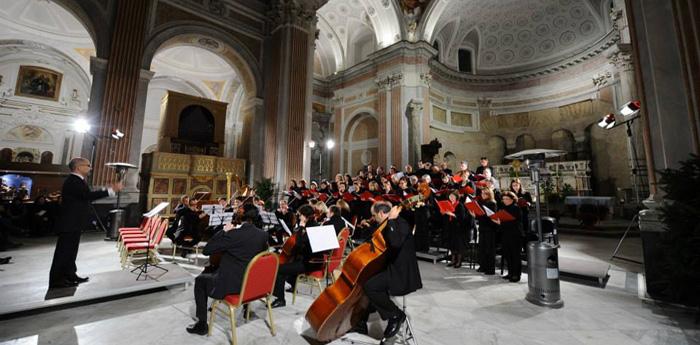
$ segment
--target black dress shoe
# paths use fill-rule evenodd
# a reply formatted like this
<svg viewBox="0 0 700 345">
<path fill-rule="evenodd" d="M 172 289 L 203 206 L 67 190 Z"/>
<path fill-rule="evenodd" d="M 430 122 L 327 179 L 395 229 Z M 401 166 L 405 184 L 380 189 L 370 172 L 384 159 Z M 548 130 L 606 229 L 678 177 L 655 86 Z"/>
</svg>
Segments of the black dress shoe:
<svg viewBox="0 0 700 345">
<path fill-rule="evenodd" d="M 362 321 L 361 321 L 353 327 L 349 332 L 352 333 L 352 332 L 361 334 L 366 335 L 368 334 L 368 327 L 366 322 Z"/>
<path fill-rule="evenodd" d="M 510 275 L 503 275 L 505 276 L 501 276 L 501 278 L 506 280 L 510 280 L 511 276 L 510 278 Z"/>
<path fill-rule="evenodd" d="M 518 275 L 517 277 L 513 277 L 509 278 L 509 281 L 513 283 L 515 283 L 519 282 L 521 278 Z"/>
<path fill-rule="evenodd" d="M 480 272 L 484 272 L 486 271 L 482 268 L 480 267 L 475 271 Z"/>
<path fill-rule="evenodd" d="M 0 258 L 0 265 L 7 264 L 10 262 L 11 258 L 12 257 L 6 257 L 4 258 Z"/>
<path fill-rule="evenodd" d="M 187 333 L 202 335 L 207 335 L 208 333 L 208 327 L 206 322 L 198 322 L 196 323 L 191 325 L 186 328 Z"/>
<path fill-rule="evenodd" d="M 395 336 L 399 331 L 401 327 L 406 319 L 406 314 L 400 311 L 400 314 L 389 319 L 386 327 L 384 333 L 384 338 L 387 339 Z"/>
<path fill-rule="evenodd" d="M 74 287 L 78 285 L 78 283 L 74 281 L 66 279 L 59 281 L 50 283 L 49 286 L 50 289 Z"/>
<path fill-rule="evenodd" d="M 491 271 L 492 272 L 484 272 L 484 275 L 495 275 L 495 272 Z"/>
<path fill-rule="evenodd" d="M 71 279 L 79 284 L 82 283 L 87 282 L 89 281 L 89 277 L 80 277 L 76 275 Z"/>
<path fill-rule="evenodd" d="M 273 308 L 277 308 L 286 306 L 286 304 L 285 300 L 279 299 L 279 298 L 272 302 L 271 307 Z"/>
</svg>

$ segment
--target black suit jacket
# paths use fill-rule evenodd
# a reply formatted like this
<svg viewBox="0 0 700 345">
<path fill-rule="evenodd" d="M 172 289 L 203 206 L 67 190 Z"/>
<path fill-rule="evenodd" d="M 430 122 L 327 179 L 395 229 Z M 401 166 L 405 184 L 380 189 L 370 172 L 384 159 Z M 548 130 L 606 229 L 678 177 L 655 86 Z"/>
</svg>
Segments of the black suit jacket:
<svg viewBox="0 0 700 345">
<path fill-rule="evenodd" d="M 337 235 L 346 227 L 346 223 L 345 222 L 341 217 L 340 215 L 334 215 L 334 216 L 324 223 L 324 225 L 333 225 L 335 229 L 336 235 Z"/>
<path fill-rule="evenodd" d="M 385 254 L 387 257 L 387 271 L 389 275 L 390 283 L 390 295 L 399 296 L 407 294 L 422 288 L 422 282 L 418 266 L 416 255 L 414 238 L 407 221 L 400 217 L 394 220 L 389 220 L 382 233 L 387 245 L 387 250 Z"/>
<path fill-rule="evenodd" d="M 241 287 L 247 266 L 254 256 L 267 249 L 267 244 L 268 234 L 249 223 L 245 223 L 239 228 L 228 231 L 218 231 L 208 242 L 202 252 L 206 255 L 210 255 L 216 253 L 223 253 L 219 267 L 214 276 L 214 287 L 210 295 L 213 298 L 220 299 L 224 298 L 226 294 L 236 294 L 240 292 Z"/>
<path fill-rule="evenodd" d="M 62 189 L 62 202 L 60 207 L 59 220 L 56 224 L 58 233 L 81 232 L 88 222 L 90 213 L 90 203 L 94 200 L 109 196 L 107 189 L 91 191 L 85 180 L 71 173 L 65 180 Z"/>
</svg>

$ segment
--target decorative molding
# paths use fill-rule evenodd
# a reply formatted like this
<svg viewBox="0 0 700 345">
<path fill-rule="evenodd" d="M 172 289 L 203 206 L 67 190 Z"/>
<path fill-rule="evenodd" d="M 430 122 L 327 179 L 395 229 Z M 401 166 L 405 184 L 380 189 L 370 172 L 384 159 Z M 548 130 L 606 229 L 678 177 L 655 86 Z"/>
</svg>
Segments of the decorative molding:
<svg viewBox="0 0 700 345">
<path fill-rule="evenodd" d="M 403 73 L 394 73 L 383 78 L 379 78 L 375 80 L 378 89 L 387 90 L 391 89 L 393 87 L 400 85 L 400 84 L 403 79 Z"/>
<path fill-rule="evenodd" d="M 475 75 L 456 71 L 449 67 L 432 58 L 429 63 L 432 73 L 446 80 L 462 83 L 479 84 L 507 84 L 515 82 L 537 78 L 559 72 L 581 64 L 604 53 L 607 49 L 615 45 L 620 39 L 620 35 L 616 30 L 612 30 L 592 46 L 576 55 L 547 66 L 523 72 L 497 75 Z"/>
<path fill-rule="evenodd" d="M 272 6 L 272 10 L 268 12 L 268 16 L 271 26 L 272 32 L 283 26 L 295 26 L 307 30 L 315 29 L 317 18 L 316 13 L 317 7 L 314 6 L 314 0 L 308 3 L 304 2 L 299 2 L 292 0 L 280 0 Z"/>
<path fill-rule="evenodd" d="M 619 50 L 616 50 L 607 56 L 607 57 L 611 64 L 617 68 L 622 71 L 633 71 L 633 59 L 631 53 Z"/>
<path fill-rule="evenodd" d="M 428 72 L 424 73 L 421 73 L 420 76 L 421 81 L 429 87 L 431 86 L 432 81 L 433 77 L 432 73 Z"/>
<path fill-rule="evenodd" d="M 608 83 L 612 78 L 613 77 L 611 72 L 608 71 L 603 74 L 598 74 L 592 78 L 593 83 L 596 87 L 600 88 Z"/>
</svg>

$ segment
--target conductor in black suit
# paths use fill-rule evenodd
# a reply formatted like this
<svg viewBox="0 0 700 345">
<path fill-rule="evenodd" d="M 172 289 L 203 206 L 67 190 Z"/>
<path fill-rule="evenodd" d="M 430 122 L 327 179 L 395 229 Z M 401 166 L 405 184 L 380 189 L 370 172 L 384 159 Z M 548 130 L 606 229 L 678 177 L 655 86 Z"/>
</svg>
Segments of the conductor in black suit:
<svg viewBox="0 0 700 345">
<path fill-rule="evenodd" d="M 223 253 L 219 267 L 214 273 L 203 273 L 196 277 L 194 289 L 197 322 L 187 327 L 187 332 L 201 335 L 205 335 L 208 331 L 207 318 L 207 307 L 208 297 L 223 299 L 226 295 L 239 293 L 247 266 L 254 256 L 267 249 L 268 234 L 251 223 L 259 217 L 258 208 L 251 204 L 244 205 L 243 224 L 236 228 L 231 224 L 225 225 L 222 231 L 217 232 L 209 241 L 203 250 L 204 255 L 211 255 L 217 253 Z"/>
<path fill-rule="evenodd" d="M 103 188 L 99 190 L 91 190 L 85 179 L 91 171 L 91 165 L 89 160 L 79 157 L 71 159 L 69 166 L 71 173 L 64 182 L 62 189 L 62 200 L 56 226 L 58 236 L 50 273 L 49 288 L 70 287 L 88 281 L 89 277 L 80 277 L 76 274 L 77 270 L 75 263 L 79 246 L 81 232 L 88 223 L 90 203 L 95 200 L 109 196 L 114 196 L 122 187 L 121 182 L 113 184 L 108 188 Z"/>
</svg>

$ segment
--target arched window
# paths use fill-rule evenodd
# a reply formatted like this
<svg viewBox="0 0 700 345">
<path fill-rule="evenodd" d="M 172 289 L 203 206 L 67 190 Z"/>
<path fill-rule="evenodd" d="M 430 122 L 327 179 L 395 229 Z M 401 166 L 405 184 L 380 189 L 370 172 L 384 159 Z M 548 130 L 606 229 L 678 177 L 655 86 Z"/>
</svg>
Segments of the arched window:
<svg viewBox="0 0 700 345">
<path fill-rule="evenodd" d="M 53 158 L 53 153 L 49 151 L 45 151 L 41 154 L 40 163 L 41 164 L 52 164 Z"/>
<path fill-rule="evenodd" d="M 458 67 L 460 72 L 471 73 L 473 73 L 472 62 L 472 51 L 468 49 L 459 49 L 458 52 Z"/>
<path fill-rule="evenodd" d="M 11 148 L 2 148 L 4 149 L 0 150 L 0 162 L 6 163 L 12 161 L 13 151 Z"/>
</svg>

